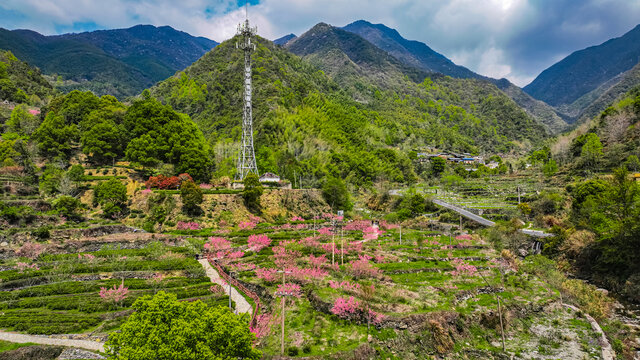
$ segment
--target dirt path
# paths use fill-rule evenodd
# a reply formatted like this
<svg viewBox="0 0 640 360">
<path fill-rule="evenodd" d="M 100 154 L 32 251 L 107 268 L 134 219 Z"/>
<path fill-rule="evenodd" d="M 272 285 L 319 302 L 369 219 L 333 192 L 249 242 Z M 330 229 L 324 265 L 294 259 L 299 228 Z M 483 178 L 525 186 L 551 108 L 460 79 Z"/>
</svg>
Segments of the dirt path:
<svg viewBox="0 0 640 360">
<path fill-rule="evenodd" d="M 73 347 L 96 351 L 104 352 L 104 343 L 90 340 L 78 340 L 70 339 L 52 338 L 44 336 L 39 336 L 0 331 L 0 340 L 16 343 L 33 343 L 45 345 L 51 345 Z"/>
<path fill-rule="evenodd" d="M 206 274 L 210 279 L 214 283 L 218 284 L 222 286 L 226 294 L 229 295 L 229 287 L 227 283 L 223 280 L 215 269 L 211 266 L 206 258 L 198 260 L 205 270 Z M 252 307 L 242 295 L 233 287 L 231 287 L 231 299 L 235 302 L 238 313 L 245 313 L 252 314 Z"/>
<path fill-rule="evenodd" d="M 605 334 L 595 319 L 586 313 L 582 312 L 587 320 L 591 325 L 592 329 L 598 334 L 601 347 L 602 355 L 603 360 L 615 360 L 615 353 L 612 348 Z M 567 304 L 562 305 L 576 312 L 581 312 L 580 308 Z"/>
</svg>

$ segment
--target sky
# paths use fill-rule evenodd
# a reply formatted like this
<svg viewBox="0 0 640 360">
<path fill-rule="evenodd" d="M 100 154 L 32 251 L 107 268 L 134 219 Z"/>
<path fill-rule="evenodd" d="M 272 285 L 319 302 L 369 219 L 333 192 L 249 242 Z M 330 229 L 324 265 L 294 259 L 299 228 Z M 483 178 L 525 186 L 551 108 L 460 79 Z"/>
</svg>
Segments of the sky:
<svg viewBox="0 0 640 360">
<path fill-rule="evenodd" d="M 361 19 L 395 28 L 406 38 L 423 42 L 455 62 L 483 75 L 498 78 L 505 77 L 521 87 L 528 84 L 543 70 L 573 52 L 622 35 L 640 23 L 640 0 L 299 0 L 249 0 L 248 12 L 250 20 L 258 25 L 258 34 L 266 38 L 274 39 L 290 33 L 300 35 L 320 21 L 340 27 Z M 168 25 L 196 36 L 204 36 L 219 42 L 234 36 L 237 24 L 245 17 L 245 0 L 1 0 L 0 5 L 0 27 L 11 29 L 31 29 L 47 35 L 105 29 L 130 27 L 137 24 Z"/>
</svg>

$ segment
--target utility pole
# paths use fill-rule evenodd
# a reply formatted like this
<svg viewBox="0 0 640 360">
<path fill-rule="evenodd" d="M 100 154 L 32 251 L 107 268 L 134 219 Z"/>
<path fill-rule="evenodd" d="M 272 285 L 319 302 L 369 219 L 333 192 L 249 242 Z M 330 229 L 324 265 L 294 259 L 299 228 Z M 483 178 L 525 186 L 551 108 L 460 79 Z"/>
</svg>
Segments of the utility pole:
<svg viewBox="0 0 640 360">
<path fill-rule="evenodd" d="M 281 302 L 282 304 L 282 311 L 281 334 L 281 355 L 284 355 L 285 333 L 285 306 L 286 296 L 292 296 L 292 294 L 288 294 L 285 292 L 276 292 L 276 296 L 277 295 L 281 296 L 282 300 Z M 290 272 L 291 271 L 281 270 L 277 272 L 282 272 L 282 282 L 284 288 L 285 280 L 285 274 Z"/>
<path fill-rule="evenodd" d="M 517 188 L 518 204 L 522 203 L 521 202 L 520 193 L 520 187 L 518 184 Z"/>
<path fill-rule="evenodd" d="M 402 244 L 402 227 L 400 224 L 399 228 L 400 240 L 400 244 Z"/>
</svg>

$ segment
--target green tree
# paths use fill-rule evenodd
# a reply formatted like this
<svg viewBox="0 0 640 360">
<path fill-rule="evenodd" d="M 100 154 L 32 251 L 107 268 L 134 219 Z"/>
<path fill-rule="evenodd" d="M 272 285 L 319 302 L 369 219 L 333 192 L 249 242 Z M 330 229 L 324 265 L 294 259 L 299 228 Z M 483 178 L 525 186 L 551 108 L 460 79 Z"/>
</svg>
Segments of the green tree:
<svg viewBox="0 0 640 360">
<path fill-rule="evenodd" d="M 627 159 L 624 164 L 625 166 L 629 171 L 636 172 L 640 170 L 640 161 L 636 155 L 629 155 Z"/>
<path fill-rule="evenodd" d="M 13 110 L 11 114 L 10 119 L 5 123 L 9 131 L 17 133 L 21 135 L 25 135 L 30 136 L 36 129 L 39 125 L 38 119 L 34 116 L 29 113 L 26 105 L 22 104 L 16 106 Z"/>
<path fill-rule="evenodd" d="M 71 155 L 72 146 L 79 138 L 79 133 L 76 124 L 68 124 L 63 117 L 50 112 L 40 126 L 34 133 L 34 137 L 37 142 L 41 155 L 49 157 L 58 157 L 69 158 Z"/>
<path fill-rule="evenodd" d="M 351 208 L 350 196 L 345 183 L 341 179 L 333 177 L 329 177 L 325 182 L 322 188 L 322 194 L 325 200 L 331 207 L 334 211 L 339 210 L 350 210 Z"/>
<path fill-rule="evenodd" d="M 592 133 L 588 133 L 585 139 L 584 144 L 581 149 L 581 157 L 585 168 L 595 168 L 603 155 L 603 147 L 597 134 Z"/>
<path fill-rule="evenodd" d="M 187 214 L 196 215 L 202 211 L 200 205 L 203 201 L 203 193 L 199 186 L 192 181 L 187 181 L 182 182 L 180 187 L 183 209 Z"/>
<path fill-rule="evenodd" d="M 73 165 L 68 169 L 67 174 L 72 181 L 77 182 L 84 180 L 85 176 L 84 171 L 85 173 L 85 170 L 83 166 L 79 164 L 75 164 L 77 165 Z"/>
<path fill-rule="evenodd" d="M 121 331 L 110 335 L 105 347 L 110 358 L 116 360 L 158 359 L 171 360 L 213 360 L 260 359 L 262 353 L 251 346 L 256 337 L 249 330 L 248 319 L 246 315 L 241 316 L 233 314 L 230 310 L 224 307 L 210 307 L 200 301 L 190 302 L 178 301 L 175 294 L 168 294 L 161 291 L 152 297 L 148 295 L 136 300 L 132 307 L 134 311 L 121 327 Z"/>
<path fill-rule="evenodd" d="M 125 138 L 121 128 L 114 121 L 104 120 L 94 125 L 88 130 L 83 133 L 81 137 L 82 149 L 83 153 L 87 155 L 92 163 L 104 165 L 105 164 L 113 164 L 117 158 L 122 156 L 124 152 L 122 144 Z"/>
<path fill-rule="evenodd" d="M 115 178 L 110 179 L 110 180 L 102 182 L 94 187 L 94 191 L 93 204 L 102 206 L 104 217 L 114 218 L 122 214 L 126 207 L 127 199 L 127 195 L 126 186 L 119 180 Z"/>
<path fill-rule="evenodd" d="M 83 204 L 77 199 L 71 196 L 63 195 L 54 200 L 53 204 L 53 208 L 61 215 L 69 219 L 78 219 L 79 217 L 78 210 L 80 210 Z"/>
<path fill-rule="evenodd" d="M 446 160 L 442 158 L 438 157 L 436 157 L 431 160 L 431 169 L 433 174 L 437 177 L 439 177 L 444 171 L 446 167 Z"/>
<path fill-rule="evenodd" d="M 251 173 L 245 177 L 244 182 L 244 188 L 242 194 L 245 206 L 251 211 L 258 213 L 261 211 L 261 207 L 260 198 L 263 193 L 263 187 L 259 180 L 258 175 Z"/>
<path fill-rule="evenodd" d="M 556 162 L 554 159 L 550 159 L 545 165 L 544 163 L 542 170 L 544 174 L 548 177 L 552 176 L 558 171 L 558 167 Z"/>
</svg>

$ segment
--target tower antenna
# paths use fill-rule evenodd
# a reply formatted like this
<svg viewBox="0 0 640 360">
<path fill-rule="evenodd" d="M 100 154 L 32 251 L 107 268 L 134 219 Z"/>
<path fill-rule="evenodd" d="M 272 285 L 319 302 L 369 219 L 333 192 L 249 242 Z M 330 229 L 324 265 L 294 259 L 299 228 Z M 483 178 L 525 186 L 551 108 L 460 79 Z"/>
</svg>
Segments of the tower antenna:
<svg viewBox="0 0 640 360">
<path fill-rule="evenodd" d="M 244 22 L 238 26 L 238 34 L 240 37 L 240 42 L 236 43 L 236 47 L 243 50 L 244 54 L 244 81 L 242 133 L 241 146 L 238 157 L 236 180 L 242 181 L 250 172 L 259 175 L 255 155 L 253 140 L 252 99 L 252 73 L 251 54 L 256 50 L 256 46 L 253 42 L 253 38 L 257 32 L 257 27 L 250 27 L 248 16 L 248 0 L 245 4 L 246 18 Z"/>
</svg>

